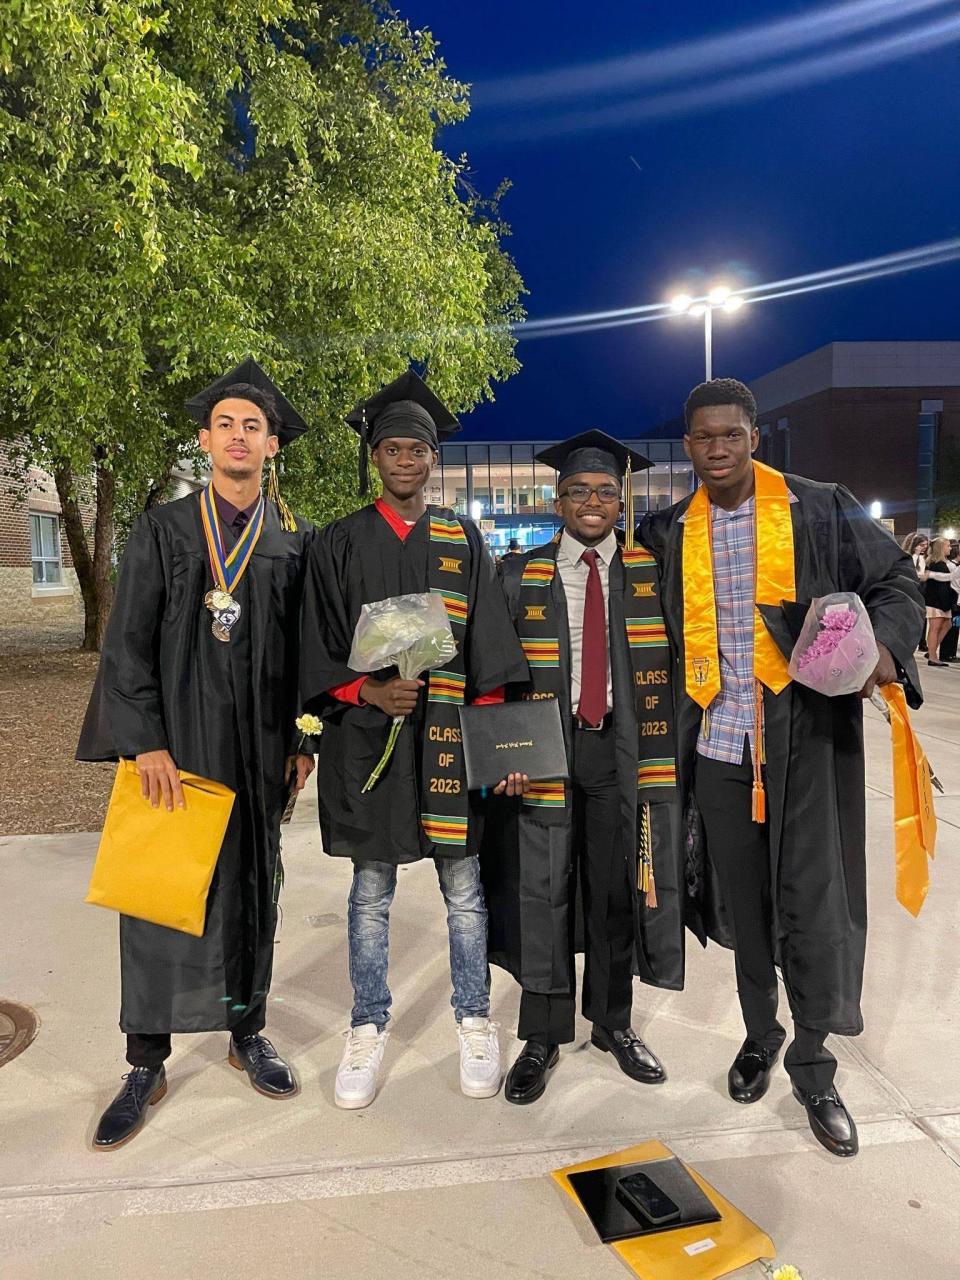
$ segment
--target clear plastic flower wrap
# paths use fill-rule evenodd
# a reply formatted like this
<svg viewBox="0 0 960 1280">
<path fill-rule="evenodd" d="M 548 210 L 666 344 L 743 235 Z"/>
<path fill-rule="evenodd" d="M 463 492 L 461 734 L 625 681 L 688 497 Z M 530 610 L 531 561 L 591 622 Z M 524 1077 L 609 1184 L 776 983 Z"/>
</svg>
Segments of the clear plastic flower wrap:
<svg viewBox="0 0 960 1280">
<path fill-rule="evenodd" d="M 442 666 L 456 654 L 457 648 L 442 596 L 429 592 L 394 597 L 364 605 L 357 623 L 348 662 L 352 670 L 369 673 L 396 665 L 401 679 L 416 680 L 423 672 Z M 395 716 L 393 720 L 384 753 L 362 789 L 367 792 L 375 785 L 390 759 L 406 716 Z"/>
<path fill-rule="evenodd" d="M 879 655 L 871 622 L 866 608 L 859 596 L 851 592 L 841 592 L 813 599 L 789 662 L 789 674 L 796 681 L 826 696 L 837 696 L 859 692 L 876 667 Z"/>
</svg>

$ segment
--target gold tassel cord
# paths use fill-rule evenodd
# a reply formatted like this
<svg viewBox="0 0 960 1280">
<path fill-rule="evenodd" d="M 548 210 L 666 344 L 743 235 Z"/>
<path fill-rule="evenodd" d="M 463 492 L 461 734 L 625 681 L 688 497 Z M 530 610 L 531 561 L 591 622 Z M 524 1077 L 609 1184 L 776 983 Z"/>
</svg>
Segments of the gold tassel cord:
<svg viewBox="0 0 960 1280">
<path fill-rule="evenodd" d="M 632 480 L 632 471 L 630 459 L 628 457 L 625 476 L 625 493 L 624 497 L 625 505 L 625 547 L 629 550 L 634 549 L 634 498 Z"/>
<path fill-rule="evenodd" d="M 639 833 L 638 888 L 645 896 L 645 903 L 648 908 L 654 909 L 658 906 L 653 866 L 651 808 L 649 803 L 643 803 L 640 810 Z"/>
<path fill-rule="evenodd" d="M 276 460 L 271 457 L 268 478 L 268 498 L 276 504 L 282 528 L 288 532 L 295 532 L 297 528 L 296 519 L 291 509 L 282 496 L 280 490 L 276 464 Z"/>
</svg>

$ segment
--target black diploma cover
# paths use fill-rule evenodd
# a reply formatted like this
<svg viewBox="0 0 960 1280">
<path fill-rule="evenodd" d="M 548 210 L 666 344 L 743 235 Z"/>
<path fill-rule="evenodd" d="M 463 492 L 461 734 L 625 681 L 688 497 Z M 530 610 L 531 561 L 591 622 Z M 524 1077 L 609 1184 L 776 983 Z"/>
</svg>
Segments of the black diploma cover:
<svg viewBox="0 0 960 1280">
<path fill-rule="evenodd" d="M 495 786 L 510 772 L 525 773 L 531 780 L 564 779 L 569 776 L 558 701 L 554 698 L 459 707 L 468 790 Z"/>
<path fill-rule="evenodd" d="M 601 1240 L 609 1243 L 644 1235 L 719 1221 L 721 1215 L 678 1158 L 653 1160 L 631 1165 L 610 1167 L 570 1174 L 569 1181 Z M 617 1181 L 630 1174 L 643 1172 L 680 1208 L 680 1218 L 661 1226 L 653 1226 L 638 1217 L 617 1193 Z"/>
</svg>

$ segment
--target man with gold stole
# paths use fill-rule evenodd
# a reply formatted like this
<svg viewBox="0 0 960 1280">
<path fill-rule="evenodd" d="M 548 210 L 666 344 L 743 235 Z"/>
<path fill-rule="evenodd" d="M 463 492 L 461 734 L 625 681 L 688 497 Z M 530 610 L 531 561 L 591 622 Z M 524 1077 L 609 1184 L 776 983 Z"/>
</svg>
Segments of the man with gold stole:
<svg viewBox="0 0 960 1280">
<path fill-rule="evenodd" d="M 531 783 L 520 794 L 511 780 L 497 788 L 505 797 L 491 801 L 481 860 L 490 913 L 490 959 L 510 971 L 522 986 L 518 1037 L 525 1043 L 508 1076 L 504 1095 L 513 1104 L 531 1104 L 542 1096 L 559 1057 L 559 1046 L 575 1039 L 576 987 L 575 950 L 585 951 L 582 1013 L 592 1024 L 591 1041 L 635 1081 L 655 1085 L 666 1078 L 662 1064 L 632 1028 L 633 974 L 650 984 L 676 990 L 684 984 L 680 810 L 675 771 L 669 656 L 653 556 L 632 544 L 632 472 L 652 464 L 605 433 L 593 429 L 537 454 L 537 460 L 559 472 L 556 510 L 564 525 L 557 540 L 501 562 L 500 574 L 510 614 L 530 664 L 530 682 L 510 688 L 511 698 L 559 700 L 570 779 Z M 626 507 L 628 536 L 622 547 L 615 529 Z"/>
<path fill-rule="evenodd" d="M 126 1034 L 129 1071 L 124 1086 L 100 1119 L 93 1146 L 113 1150 L 139 1132 L 148 1108 L 166 1093 L 165 1060 L 171 1052 L 171 1033 L 230 1031 L 229 1059 L 266 1097 L 290 1097 L 298 1091 L 295 1075 L 264 1036 L 280 881 L 279 826 L 291 785 L 300 790 L 313 767 L 312 756 L 301 754 L 295 725 L 301 596 L 305 558 L 314 529 L 289 511 L 276 489 L 275 455 L 306 430 L 306 423 L 251 358 L 186 403 L 188 412 L 202 423 L 198 441 L 210 460 L 212 478 L 204 490 L 149 510 L 136 521 L 127 540 L 95 687 L 76 754 L 79 760 L 136 760 L 145 803 L 172 809 L 183 802 L 178 769 L 227 784 L 237 794 L 210 889 L 202 938 L 121 915 L 121 1028 Z M 263 469 L 269 460 L 273 501 L 262 494 Z"/>
<path fill-rule="evenodd" d="M 913 652 L 924 614 L 912 561 L 844 488 L 781 473 L 752 459 L 759 442 L 754 399 L 746 385 L 721 378 L 695 387 L 685 405 L 685 448 L 702 487 L 668 511 L 647 514 L 638 527 L 638 540 L 652 551 L 660 564 L 667 629 L 679 669 L 676 685 L 679 777 L 692 838 L 688 846 L 689 922 L 705 945 L 707 936 L 734 949 L 738 992 L 747 1035 L 728 1074 L 729 1093 L 737 1103 L 755 1103 L 765 1093 L 786 1032 L 779 1021 L 776 966 L 780 967 L 794 1023 L 794 1037 L 783 1062 L 815 1137 L 832 1155 L 854 1156 L 858 1149 L 857 1127 L 834 1086 L 836 1060 L 824 1044 L 828 1034 L 857 1035 L 863 1026 L 860 1004 L 866 932 L 864 757 L 861 701 L 877 685 L 902 681 L 911 706 L 922 701 Z M 811 599 L 842 591 L 858 593 L 869 613 L 879 648 L 879 664 L 859 696 L 827 697 L 790 681 L 787 663 Z"/>
<path fill-rule="evenodd" d="M 323 846 L 329 856 L 351 858 L 354 869 L 348 912 L 349 966 L 354 995 L 351 1023 L 335 1084 L 335 1102 L 340 1108 L 360 1109 L 374 1102 L 388 1037 L 392 999 L 388 983 L 390 909 L 400 867 L 431 858 L 447 909 L 451 980 L 459 1051 L 461 1092 L 475 1099 L 499 1093 L 502 1077 L 496 1025 L 490 1021 L 485 908 L 477 858 L 479 840 L 473 796 L 468 794 L 458 708 L 461 704 L 502 701 L 504 683 L 526 677 L 527 663 L 508 618 L 493 562 L 474 523 L 445 508 L 426 504 L 425 491 L 439 459 L 439 442 L 460 429 L 457 419 L 411 369 L 350 412 L 346 420 L 359 433 L 361 491 L 366 491 L 368 451 L 383 484 L 383 496 L 320 530 L 310 554 L 303 612 L 301 695 L 304 707 L 324 717 L 317 764 Z M 416 680 L 401 678 L 396 666 L 369 675 L 349 667 L 353 638 L 364 605 L 426 591 L 442 596 L 457 649 L 455 657 Z M 402 725 L 392 754 L 378 781 L 370 781 L 397 717 Z"/>
</svg>

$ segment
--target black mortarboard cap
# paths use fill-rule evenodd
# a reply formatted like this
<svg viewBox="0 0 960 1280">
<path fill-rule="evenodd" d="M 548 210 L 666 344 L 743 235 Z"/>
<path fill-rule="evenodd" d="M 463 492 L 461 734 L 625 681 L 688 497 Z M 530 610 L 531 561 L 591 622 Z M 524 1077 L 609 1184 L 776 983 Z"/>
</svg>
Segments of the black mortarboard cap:
<svg viewBox="0 0 960 1280">
<path fill-rule="evenodd" d="M 184 405 L 188 413 L 203 425 L 207 411 L 218 393 L 225 393 L 232 387 L 244 384 L 249 385 L 269 394 L 273 398 L 280 421 L 277 434 L 281 446 L 286 446 L 308 430 L 307 424 L 253 357 L 249 357 L 187 401 Z"/>
<path fill-rule="evenodd" d="M 582 473 L 606 473 L 619 480 L 626 474 L 628 461 L 633 472 L 649 468 L 652 464 L 650 460 L 604 432 L 594 429 L 571 437 L 536 454 L 536 460 L 558 471 L 558 485 L 569 476 Z"/>
<path fill-rule="evenodd" d="M 422 379 L 412 370 L 408 370 L 367 400 L 363 401 L 347 415 L 345 420 L 360 436 L 359 476 L 361 493 L 366 493 L 368 485 L 368 447 L 372 449 L 383 439 L 394 437 L 420 439 L 437 450 L 440 442 L 460 430 L 460 423 Z"/>
</svg>

